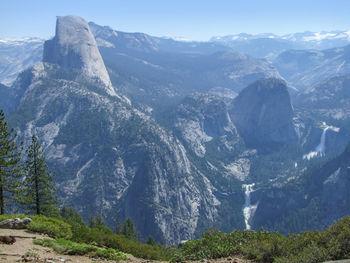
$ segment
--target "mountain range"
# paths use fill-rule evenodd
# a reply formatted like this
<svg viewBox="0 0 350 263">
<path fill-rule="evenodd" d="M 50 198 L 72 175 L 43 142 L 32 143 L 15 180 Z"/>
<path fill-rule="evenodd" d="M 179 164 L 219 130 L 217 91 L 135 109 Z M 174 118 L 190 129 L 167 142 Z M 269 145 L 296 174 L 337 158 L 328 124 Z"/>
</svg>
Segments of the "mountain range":
<svg viewBox="0 0 350 263">
<path fill-rule="evenodd" d="M 335 207 L 339 200 L 348 200 L 347 191 L 331 191 L 339 185 L 347 185 L 349 158 L 350 125 L 348 111 L 349 73 L 347 69 L 347 46 L 318 51 L 314 50 L 284 51 L 272 61 L 240 53 L 218 39 L 211 42 L 186 42 L 154 37 L 140 33 L 123 33 L 73 16 L 57 17 L 55 37 L 40 44 L 43 58 L 39 61 L 35 51 L 39 46 L 28 46 L 28 54 L 34 53 L 29 61 L 36 64 L 19 73 L 15 81 L 5 81 L 0 87 L 0 107 L 4 109 L 12 127 L 16 127 L 20 140 L 27 141 L 33 132 L 40 138 L 50 168 L 55 170 L 60 205 L 73 206 L 86 220 L 100 213 L 109 226 L 113 227 L 117 218 L 121 221 L 129 217 L 133 219 L 143 241 L 150 234 L 159 242 L 171 244 L 198 237 L 209 227 L 227 231 L 244 228 L 278 230 L 286 233 L 328 226 L 335 219 L 347 213 L 343 208 L 348 203 Z M 11 69 L 7 62 L 0 61 L 5 73 L 3 79 L 9 80 L 16 71 Z M 17 54 L 15 46 L 8 42 L 12 47 L 6 55 Z M 17 65 L 26 66 L 18 56 Z M 310 225 L 309 217 L 316 220 L 314 225 Z M 341 39 L 331 35 L 328 41 Z M 318 182 L 318 174 L 322 174 L 322 180 Z"/>
<path fill-rule="evenodd" d="M 300 50 L 311 49 L 321 50 L 345 46 L 350 44 L 350 31 L 342 31 L 330 31 L 314 32 L 308 31 L 283 35 L 281 36 L 269 33 L 264 33 L 255 35 L 243 33 L 234 35 L 220 36 L 211 38 L 210 41 L 215 43 L 219 43 L 230 47 L 239 52 L 245 53 L 255 57 L 273 59 L 280 53 L 287 50 L 294 49 Z"/>
</svg>

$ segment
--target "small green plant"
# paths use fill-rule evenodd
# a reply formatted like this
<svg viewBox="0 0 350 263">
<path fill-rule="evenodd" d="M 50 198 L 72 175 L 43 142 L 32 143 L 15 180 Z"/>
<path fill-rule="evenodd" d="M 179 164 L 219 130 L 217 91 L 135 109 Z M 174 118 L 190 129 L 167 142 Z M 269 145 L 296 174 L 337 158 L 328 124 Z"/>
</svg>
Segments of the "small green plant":
<svg viewBox="0 0 350 263">
<path fill-rule="evenodd" d="M 127 256 L 123 253 L 112 248 L 101 248 L 96 246 L 83 243 L 78 243 L 63 239 L 51 240 L 53 239 L 39 239 L 37 240 L 33 240 L 34 244 L 40 245 L 51 248 L 55 251 L 59 253 L 63 253 L 71 255 L 86 255 L 90 257 L 97 258 L 103 258 L 111 260 L 127 260 Z"/>
<path fill-rule="evenodd" d="M 30 258 L 34 258 L 38 257 L 38 253 L 33 251 L 31 248 L 30 250 L 25 253 L 25 257 L 28 258 L 29 257 Z"/>
<path fill-rule="evenodd" d="M 56 238 L 64 238 L 68 239 L 72 238 L 72 234 L 71 227 L 68 223 L 66 223 L 61 220 L 54 218 L 49 218 L 41 215 L 37 215 L 31 217 L 33 221 L 27 226 L 28 230 L 35 232 L 46 234 L 51 237 Z"/>
</svg>

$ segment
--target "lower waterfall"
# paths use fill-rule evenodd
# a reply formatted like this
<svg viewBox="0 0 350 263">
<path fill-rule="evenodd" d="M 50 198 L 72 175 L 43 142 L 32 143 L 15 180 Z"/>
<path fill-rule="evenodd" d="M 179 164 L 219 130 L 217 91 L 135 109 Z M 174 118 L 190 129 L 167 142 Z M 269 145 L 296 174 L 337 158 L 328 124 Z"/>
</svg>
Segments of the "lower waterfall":
<svg viewBox="0 0 350 263">
<path fill-rule="evenodd" d="M 253 183 L 251 184 L 243 184 L 242 187 L 244 189 L 245 197 L 245 202 L 243 208 L 243 213 L 245 221 L 246 229 L 249 230 L 251 229 L 250 221 L 254 214 L 258 205 L 259 204 L 252 205 L 251 202 L 250 194 L 254 191 L 253 188 L 256 185 Z"/>
</svg>

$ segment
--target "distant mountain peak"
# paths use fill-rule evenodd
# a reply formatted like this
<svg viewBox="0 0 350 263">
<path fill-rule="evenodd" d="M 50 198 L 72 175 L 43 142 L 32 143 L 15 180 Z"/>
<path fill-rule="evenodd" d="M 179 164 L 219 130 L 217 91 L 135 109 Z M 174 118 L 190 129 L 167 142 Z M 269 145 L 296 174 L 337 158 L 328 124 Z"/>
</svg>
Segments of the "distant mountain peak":
<svg viewBox="0 0 350 263">
<path fill-rule="evenodd" d="M 44 49 L 43 62 L 53 63 L 65 68 L 79 70 L 84 74 L 94 80 L 96 80 L 105 86 L 105 91 L 114 97 L 116 94 L 112 86 L 110 79 L 99 51 L 94 37 L 87 22 L 81 17 L 69 15 L 71 16 L 58 16 L 56 24 L 56 33 L 54 38 L 45 42 Z"/>
</svg>

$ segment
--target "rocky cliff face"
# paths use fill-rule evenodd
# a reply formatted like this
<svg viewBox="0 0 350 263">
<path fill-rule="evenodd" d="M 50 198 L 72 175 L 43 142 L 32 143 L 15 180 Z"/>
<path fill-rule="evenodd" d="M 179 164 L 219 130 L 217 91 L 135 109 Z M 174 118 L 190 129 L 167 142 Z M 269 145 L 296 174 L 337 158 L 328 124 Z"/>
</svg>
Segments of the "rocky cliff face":
<svg viewBox="0 0 350 263">
<path fill-rule="evenodd" d="M 216 186 L 220 189 L 224 189 L 231 183 L 221 184 L 224 180 L 235 181 L 236 186 L 239 186 L 241 181 L 245 181 L 249 176 L 251 164 L 251 159 L 255 154 L 255 150 L 248 150 L 239 134 L 235 125 L 232 121 L 229 112 L 229 105 L 232 100 L 228 100 L 214 95 L 208 94 L 196 93 L 187 97 L 177 106 L 174 118 L 174 129 L 180 134 L 179 137 L 184 143 L 186 147 L 205 163 L 209 170 L 215 173 L 215 181 L 222 181 Z"/>
<path fill-rule="evenodd" d="M 105 87 L 106 92 L 111 95 L 115 95 L 115 92 L 111 84 L 108 74 L 94 38 L 87 22 L 82 18 L 74 16 L 65 16 L 63 17 L 57 17 L 56 32 L 55 37 L 51 40 L 45 42 L 44 49 L 43 62 L 46 62 L 59 65 L 64 68 L 78 70 L 86 76 L 101 82 Z"/>
<path fill-rule="evenodd" d="M 117 216 L 121 220 L 132 217 L 142 238 L 152 235 L 159 241 L 170 244 L 175 244 L 184 239 L 194 238 L 202 224 L 211 225 L 218 219 L 218 210 L 221 204 L 215 195 L 215 188 L 204 174 L 190 161 L 188 153 L 182 143 L 170 132 L 158 125 L 153 119 L 137 110 L 125 99 L 118 95 L 111 96 L 105 88 L 112 88 L 103 79 L 108 79 L 105 70 L 89 72 L 86 67 L 101 69 L 103 65 L 98 58 L 97 66 L 84 64 L 96 62 L 91 56 L 99 57 L 97 53 L 93 55 L 86 53 L 98 51 L 96 46 L 90 46 L 83 42 L 75 42 L 81 36 L 87 38 L 89 44 L 94 42 L 84 21 L 76 17 L 58 17 L 57 36 L 45 45 L 45 61 L 28 70 L 29 78 L 22 74 L 11 89 L 16 90 L 24 89 L 24 93 L 17 108 L 10 119 L 14 126 L 18 127 L 21 138 L 25 141 L 34 133 L 40 138 L 49 164 L 56 172 L 59 194 L 63 203 L 75 207 L 86 220 L 91 216 L 99 213 L 104 216 L 108 225 L 113 226 Z M 79 70 L 79 78 L 71 77 L 68 67 Z M 101 80 L 96 82 L 92 75 Z"/>
<path fill-rule="evenodd" d="M 294 128 L 293 120 L 294 114 L 289 95 L 285 82 L 279 79 L 262 79 L 252 84 L 243 90 L 234 101 L 231 111 L 232 119 L 238 129 L 239 133 L 245 140 L 248 145 L 257 146 L 263 143 L 266 147 L 269 144 L 282 144 L 295 142 L 297 139 L 297 135 Z"/>
<path fill-rule="evenodd" d="M 191 150 L 199 157 L 204 157 L 206 153 L 207 143 L 217 140 L 222 142 L 221 148 L 228 151 L 230 150 L 234 151 L 240 144 L 240 139 L 235 126 L 231 120 L 228 112 L 228 108 L 223 99 L 213 95 L 196 93 L 184 99 L 182 103 L 178 105 L 176 112 L 175 126 L 181 133 L 182 137 L 186 142 Z"/>
<path fill-rule="evenodd" d="M 261 189 L 255 193 L 255 198 L 259 199 L 259 205 L 256 212 L 253 225 L 256 229 L 264 226 L 265 229 L 272 230 L 278 229 L 282 233 L 287 234 L 293 232 L 321 229 L 331 225 L 335 220 L 350 214 L 350 197 L 347 190 L 350 186 L 349 174 L 350 154 L 349 144 L 343 153 L 337 157 L 312 170 L 305 171 L 297 177 L 292 178 L 287 182 L 283 184 L 277 184 L 267 189 Z"/>
</svg>

